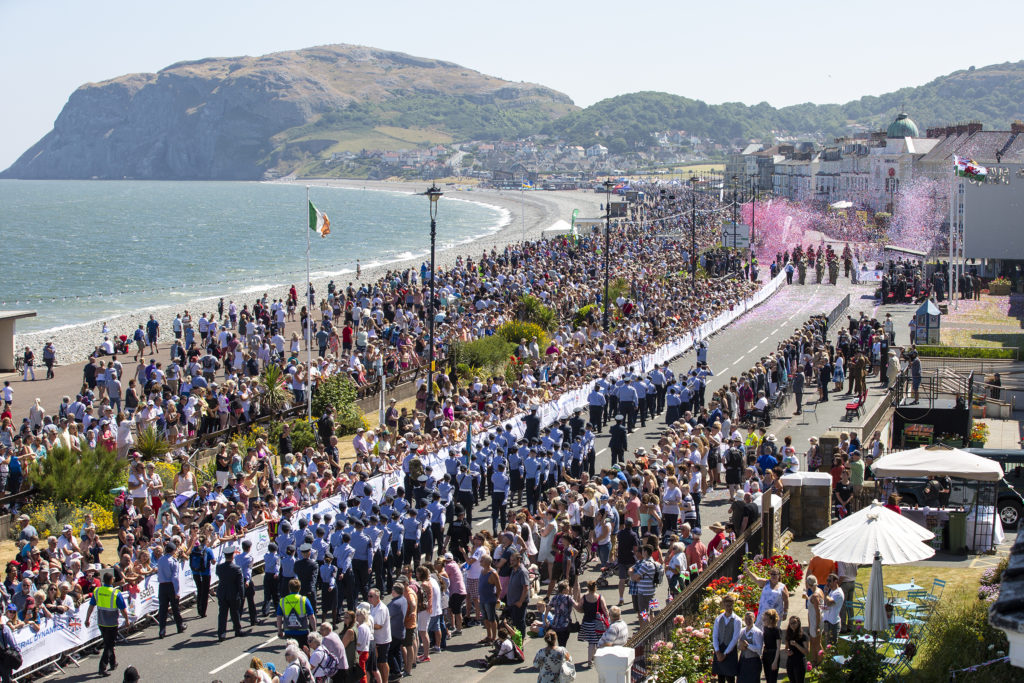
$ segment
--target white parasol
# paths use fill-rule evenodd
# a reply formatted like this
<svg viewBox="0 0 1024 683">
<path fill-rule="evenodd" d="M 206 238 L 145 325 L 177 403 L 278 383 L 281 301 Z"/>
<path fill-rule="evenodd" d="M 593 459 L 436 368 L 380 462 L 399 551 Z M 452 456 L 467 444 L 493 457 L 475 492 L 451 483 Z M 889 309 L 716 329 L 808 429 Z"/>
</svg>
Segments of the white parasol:
<svg viewBox="0 0 1024 683">
<path fill-rule="evenodd" d="M 874 504 L 850 516 L 841 529 L 827 534 L 824 530 L 821 535 L 827 537 L 811 550 L 815 555 L 836 561 L 863 565 L 874 563 L 876 553 L 880 553 L 882 564 L 903 564 L 931 558 L 935 553 L 934 549 L 923 542 L 932 539 L 935 535 L 880 505 Z"/>
<path fill-rule="evenodd" d="M 934 534 L 924 527 L 885 507 L 879 501 L 875 500 L 868 506 L 827 527 L 817 534 L 818 538 L 827 539 L 848 533 L 855 528 L 863 526 L 866 522 L 867 515 L 875 515 L 885 517 L 884 521 L 887 525 L 900 527 L 905 533 L 918 536 L 920 540 L 927 541 L 934 538 Z"/>
</svg>

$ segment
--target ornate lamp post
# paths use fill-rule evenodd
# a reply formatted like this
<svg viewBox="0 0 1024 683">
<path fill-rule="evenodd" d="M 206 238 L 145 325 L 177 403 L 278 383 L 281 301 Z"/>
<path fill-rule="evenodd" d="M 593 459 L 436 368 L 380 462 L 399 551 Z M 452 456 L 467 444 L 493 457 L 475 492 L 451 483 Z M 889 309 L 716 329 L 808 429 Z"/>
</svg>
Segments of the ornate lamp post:
<svg viewBox="0 0 1024 683">
<path fill-rule="evenodd" d="M 610 193 L 615 183 L 609 178 L 603 184 L 606 193 L 605 212 L 606 223 L 605 230 L 605 260 L 604 258 L 605 274 L 603 304 L 603 331 L 607 333 L 609 325 L 608 321 L 609 303 L 609 289 L 610 239 Z"/>
<path fill-rule="evenodd" d="M 427 385 L 428 383 L 428 411 L 434 399 L 432 378 L 435 364 L 435 322 L 436 314 L 434 310 L 435 296 L 435 282 L 436 278 L 435 267 L 436 220 L 438 201 L 443 194 L 435 183 L 423 193 L 429 200 L 430 222 L 430 295 L 427 307 L 429 339 Z"/>
</svg>

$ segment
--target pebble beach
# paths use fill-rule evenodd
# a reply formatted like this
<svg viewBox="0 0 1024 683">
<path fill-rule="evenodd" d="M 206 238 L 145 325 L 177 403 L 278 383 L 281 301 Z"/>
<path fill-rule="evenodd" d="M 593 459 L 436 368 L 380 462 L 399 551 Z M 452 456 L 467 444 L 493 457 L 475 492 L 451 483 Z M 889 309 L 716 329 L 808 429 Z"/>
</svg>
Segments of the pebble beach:
<svg viewBox="0 0 1024 683">
<path fill-rule="evenodd" d="M 538 238 L 544 230 L 560 220 L 569 221 L 573 209 L 579 209 L 580 218 L 599 217 L 604 195 L 590 191 L 530 192 L 455 189 L 451 187 L 442 187 L 446 197 L 486 204 L 506 211 L 507 220 L 497 231 L 469 242 L 436 252 L 437 267 L 448 268 L 459 255 L 476 257 L 483 249 L 502 248 L 509 243 Z M 54 340 L 59 365 L 83 363 L 103 338 L 100 324 L 85 324 L 62 327 L 64 321 L 52 320 L 47 330 L 15 334 L 15 349 L 31 346 L 39 354 L 46 341 Z M 175 314 L 187 308 L 195 315 L 216 310 L 217 298 L 208 296 L 185 302 L 177 301 L 172 305 L 142 308 L 109 318 L 107 322 L 113 335 L 129 334 L 153 314 L 162 325 L 161 340 L 170 340 L 170 323 Z M 346 180 L 302 180 L 302 185 L 417 193 L 422 193 L 430 183 Z M 417 267 L 423 259 L 419 256 L 363 268 L 359 282 L 373 282 L 389 270 Z M 221 297 L 241 303 L 250 303 L 263 292 L 252 292 L 251 282 L 239 281 L 235 287 L 227 287 Z M 292 282 L 265 290 L 269 299 L 285 298 Z M 429 219 L 424 198 L 423 250 L 429 249 Z M 313 277 L 313 284 L 318 292 L 325 292 L 329 277 Z M 344 285 L 355 280 L 355 273 L 333 277 L 337 284 Z M 438 217 L 438 234 L 444 234 L 443 202 Z M 327 239 L 352 239 L 347 234 L 331 234 Z M 296 254 L 296 268 L 304 265 L 303 254 Z M 294 284 L 302 291 L 300 276 Z"/>
</svg>

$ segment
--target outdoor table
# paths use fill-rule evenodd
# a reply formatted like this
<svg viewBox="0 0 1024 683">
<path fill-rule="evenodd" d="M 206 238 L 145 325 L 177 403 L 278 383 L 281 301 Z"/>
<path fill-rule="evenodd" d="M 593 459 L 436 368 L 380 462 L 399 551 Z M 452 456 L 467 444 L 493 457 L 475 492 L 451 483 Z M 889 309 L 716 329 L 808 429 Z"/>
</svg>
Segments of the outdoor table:
<svg viewBox="0 0 1024 683">
<path fill-rule="evenodd" d="M 913 508 L 901 506 L 900 510 L 902 515 L 923 527 L 931 529 L 926 522 L 929 516 L 934 518 L 938 527 L 942 527 L 949 519 L 949 510 L 944 508 Z"/>
<path fill-rule="evenodd" d="M 885 636 L 873 636 L 869 634 L 854 636 L 846 635 L 840 636 L 840 639 L 852 643 L 883 643 L 887 642 Z"/>
<path fill-rule="evenodd" d="M 887 589 L 894 593 L 902 593 L 914 590 L 929 590 L 926 586 L 919 585 L 912 582 L 913 583 L 893 584 L 886 585 Z"/>
</svg>

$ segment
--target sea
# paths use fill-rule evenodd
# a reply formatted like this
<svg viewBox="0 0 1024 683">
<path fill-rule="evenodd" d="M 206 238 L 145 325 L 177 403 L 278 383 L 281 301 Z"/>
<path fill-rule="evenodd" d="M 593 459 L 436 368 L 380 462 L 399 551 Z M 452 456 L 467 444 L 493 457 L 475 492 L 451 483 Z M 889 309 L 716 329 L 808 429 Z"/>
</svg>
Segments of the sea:
<svg viewBox="0 0 1024 683">
<path fill-rule="evenodd" d="M 301 293 L 306 267 L 307 234 L 310 238 L 310 266 L 312 278 L 337 277 L 343 285 L 359 259 L 363 269 L 392 262 L 429 256 L 429 203 L 425 197 L 397 191 L 311 186 L 309 199 L 330 218 L 330 235 L 323 239 L 309 230 L 305 185 L 283 183 L 195 181 L 42 181 L 0 180 L 0 274 L 0 309 L 36 309 L 37 317 L 18 321 L 18 332 L 51 331 L 103 320 L 142 309 L 258 292 L 274 286 L 295 284 Z M 510 220 L 507 210 L 480 202 L 442 197 L 438 207 L 437 250 L 449 248 L 497 231 Z"/>
</svg>

